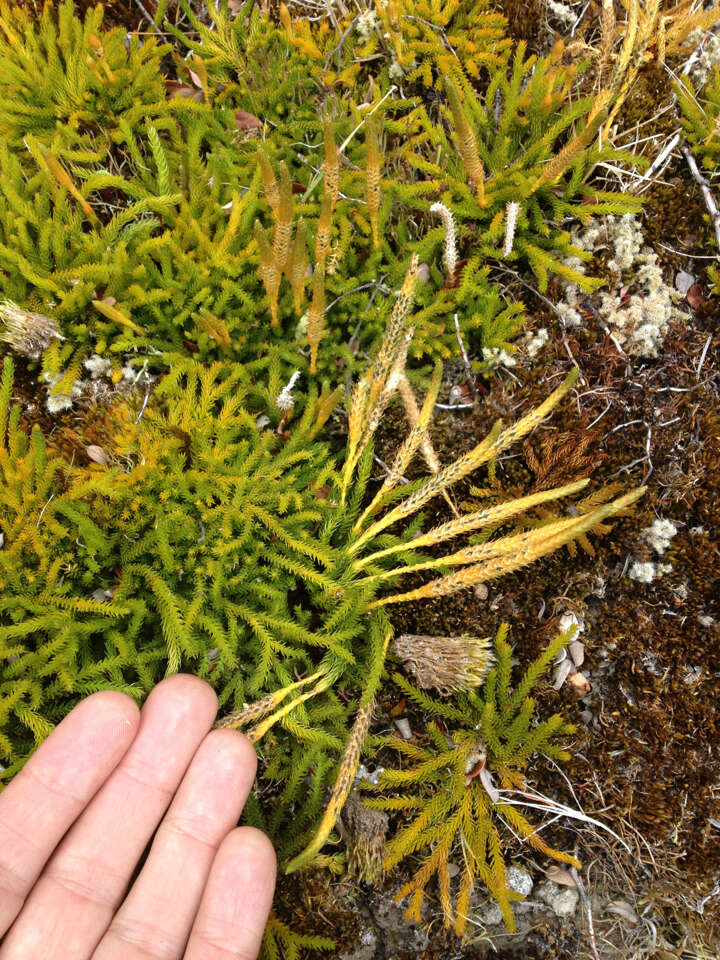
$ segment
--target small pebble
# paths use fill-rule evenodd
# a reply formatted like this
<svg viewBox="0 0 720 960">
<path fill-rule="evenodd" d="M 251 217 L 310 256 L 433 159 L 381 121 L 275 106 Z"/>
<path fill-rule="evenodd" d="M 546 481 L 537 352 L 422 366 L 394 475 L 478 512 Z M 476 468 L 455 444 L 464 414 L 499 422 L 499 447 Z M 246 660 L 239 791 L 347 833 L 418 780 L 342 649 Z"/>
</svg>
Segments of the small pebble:
<svg viewBox="0 0 720 960">
<path fill-rule="evenodd" d="M 410 740 L 413 736 L 409 721 L 405 718 L 399 718 L 394 721 L 394 723 L 404 740 Z"/>
<path fill-rule="evenodd" d="M 507 888 L 516 892 L 526 897 L 532 892 L 533 886 L 533 879 L 526 870 L 512 866 L 507 869 L 506 878 Z"/>
</svg>

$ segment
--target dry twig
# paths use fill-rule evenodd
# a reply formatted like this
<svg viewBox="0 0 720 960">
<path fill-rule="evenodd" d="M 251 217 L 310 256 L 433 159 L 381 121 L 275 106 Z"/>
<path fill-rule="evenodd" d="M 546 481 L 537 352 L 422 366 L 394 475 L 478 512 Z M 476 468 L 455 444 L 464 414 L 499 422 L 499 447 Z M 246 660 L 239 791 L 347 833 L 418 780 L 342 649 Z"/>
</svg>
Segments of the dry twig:
<svg viewBox="0 0 720 960">
<path fill-rule="evenodd" d="M 689 148 L 686 144 L 682 144 L 680 148 L 687 161 L 691 174 L 700 187 L 705 203 L 707 209 L 714 227 L 718 247 L 720 248 L 720 212 L 708 181 L 701 172 L 694 156 Z"/>
</svg>

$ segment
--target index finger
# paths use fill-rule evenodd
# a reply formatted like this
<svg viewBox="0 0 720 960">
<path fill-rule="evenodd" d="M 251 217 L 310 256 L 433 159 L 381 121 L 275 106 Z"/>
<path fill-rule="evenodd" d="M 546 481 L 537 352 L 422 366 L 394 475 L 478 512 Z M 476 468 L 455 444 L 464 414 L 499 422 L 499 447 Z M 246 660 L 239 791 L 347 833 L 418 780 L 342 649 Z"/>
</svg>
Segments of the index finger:
<svg viewBox="0 0 720 960">
<path fill-rule="evenodd" d="M 139 723 L 139 710 L 130 697 L 114 691 L 103 691 L 92 695 L 77 705 L 50 735 L 0 795 L 0 938 L 6 932 L 19 912 L 27 896 L 58 843 L 116 766 L 134 739 Z"/>
</svg>

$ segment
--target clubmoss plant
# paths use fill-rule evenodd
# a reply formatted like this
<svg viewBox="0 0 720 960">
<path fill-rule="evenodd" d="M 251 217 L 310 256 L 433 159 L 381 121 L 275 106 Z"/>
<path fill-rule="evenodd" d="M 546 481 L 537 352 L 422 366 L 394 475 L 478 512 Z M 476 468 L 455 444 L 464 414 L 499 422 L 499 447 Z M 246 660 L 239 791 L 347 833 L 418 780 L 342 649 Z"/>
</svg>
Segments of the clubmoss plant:
<svg viewBox="0 0 720 960">
<path fill-rule="evenodd" d="M 397 894 L 397 899 L 411 896 L 406 919 L 419 922 L 427 885 L 436 877 L 445 924 L 452 924 L 459 937 L 466 933 L 470 898 L 476 879 L 481 881 L 498 903 L 509 931 L 515 928 L 511 902 L 523 898 L 508 887 L 504 852 L 513 833 L 540 853 L 580 868 L 575 857 L 551 848 L 513 804 L 504 801 L 509 791 L 523 789 L 528 762 L 539 752 L 562 761 L 569 755 L 555 742 L 575 732 L 559 714 L 537 722 L 531 691 L 562 649 L 573 637 L 574 629 L 556 637 L 527 669 L 515 687 L 511 686 L 511 648 L 507 640 L 507 627 L 499 629 L 494 642 L 495 662 L 482 687 L 471 682 L 450 701 L 428 695 L 399 674 L 394 677 L 401 691 L 421 708 L 428 721 L 423 742 L 408 742 L 396 736 L 383 742 L 404 760 L 403 767 L 382 770 L 377 784 L 362 784 L 371 793 L 382 793 L 384 797 L 366 799 L 365 804 L 373 809 L 406 815 L 387 847 L 385 866 L 388 870 L 410 855 L 422 857 L 417 869 Z M 449 869 L 451 861 L 463 863 L 458 889 L 453 893 Z"/>
</svg>

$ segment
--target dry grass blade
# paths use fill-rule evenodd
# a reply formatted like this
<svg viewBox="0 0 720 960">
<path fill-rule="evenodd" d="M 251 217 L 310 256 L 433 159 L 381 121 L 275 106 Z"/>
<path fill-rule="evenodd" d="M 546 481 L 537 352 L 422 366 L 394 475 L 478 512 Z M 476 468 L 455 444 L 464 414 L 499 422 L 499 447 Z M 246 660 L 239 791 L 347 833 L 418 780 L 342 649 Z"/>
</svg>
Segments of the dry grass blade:
<svg viewBox="0 0 720 960">
<path fill-rule="evenodd" d="M 300 680 L 272 693 L 256 702 L 246 705 L 241 709 L 228 714 L 214 725 L 218 728 L 229 728 L 238 729 L 258 720 L 265 716 L 280 703 L 293 691 L 312 682 L 322 676 L 322 672 L 318 671 L 312 675 Z"/>
<path fill-rule="evenodd" d="M 407 321 L 412 305 L 417 282 L 418 256 L 414 254 L 397 299 L 378 355 L 371 369 L 358 382 L 352 397 L 348 419 L 348 448 L 343 474 L 341 498 L 343 504 L 356 466 L 360 456 L 370 440 L 393 393 L 397 390 L 400 378 L 404 373 L 406 358 L 413 332 L 412 328 L 408 329 Z"/>
<path fill-rule="evenodd" d="M 507 789 L 502 791 L 502 804 L 512 806 L 518 806 L 554 814 L 556 818 L 565 817 L 583 822 L 594 826 L 605 831 L 618 841 L 628 853 L 632 854 L 631 850 L 622 838 L 609 827 L 598 820 L 586 814 L 582 811 L 556 801 L 537 792 Z"/>
<path fill-rule="evenodd" d="M 428 501 L 496 456 L 527 434 L 549 414 L 571 388 L 579 375 L 576 368 L 545 401 L 523 418 L 504 430 L 493 431 L 472 450 L 445 468 L 373 525 L 348 549 L 351 554 L 357 553 L 362 546 L 394 523 L 415 513 Z"/>
<path fill-rule="evenodd" d="M 324 674 L 320 672 L 321 678 L 315 686 L 307 692 L 298 696 L 261 722 L 247 733 L 248 739 L 253 743 L 257 743 L 277 722 L 297 708 L 301 704 L 327 690 L 334 682 L 335 676 L 331 674 Z"/>
<path fill-rule="evenodd" d="M 472 545 L 442 557 L 430 559 L 417 564 L 392 570 L 371 579 L 385 579 L 407 573 L 447 566 L 459 566 L 482 562 L 506 556 L 520 555 L 526 551 L 532 551 L 536 545 L 550 537 L 562 535 L 565 531 L 575 529 L 583 518 L 570 517 L 564 519 L 548 523 L 543 526 L 482 544 Z"/>
<path fill-rule="evenodd" d="M 334 211 L 339 194 L 339 159 L 333 122 L 328 119 L 324 121 L 324 160 L 323 167 L 325 191 L 330 200 L 332 210 Z"/>
<path fill-rule="evenodd" d="M 502 540 L 486 546 L 495 548 L 497 555 L 491 559 L 465 568 L 456 573 L 439 578 L 415 590 L 381 598 L 370 604 L 369 608 L 418 599 L 446 596 L 461 590 L 515 571 L 558 549 L 604 520 L 626 508 L 644 494 L 646 488 L 639 488 L 584 516 L 553 524 L 509 540 L 515 540 L 514 549 L 509 550 Z M 439 559 L 437 566 L 448 561 Z M 406 572 L 400 569 L 395 573 Z"/>
<path fill-rule="evenodd" d="M 416 416 L 416 420 L 396 456 L 382 485 L 371 502 L 357 521 L 353 529 L 357 531 L 361 528 L 367 517 L 376 511 L 384 496 L 396 487 L 417 450 L 428 436 L 427 432 L 440 386 L 442 370 L 442 366 L 438 363 L 435 368 L 422 409 Z"/>
<path fill-rule="evenodd" d="M 481 511 L 475 512 L 438 526 L 412 540 L 413 549 L 434 545 L 489 525 L 494 525 L 505 521 L 543 503 L 568 496 L 580 491 L 588 485 L 589 480 L 584 479 L 565 486 L 540 492 L 493 506 Z M 357 560 L 354 565 L 357 570 L 393 553 L 405 549 L 405 545 L 396 545 Z"/>
<path fill-rule="evenodd" d="M 286 873 L 292 873 L 310 863 L 323 846 L 333 829 L 352 788 L 362 746 L 368 731 L 375 704 L 375 698 L 359 710 L 353 726 L 332 793 L 316 835 L 306 849 L 291 861 L 286 868 Z"/>
<path fill-rule="evenodd" d="M 405 411 L 410 423 L 413 428 L 418 424 L 420 417 L 415 396 L 405 374 L 399 380 L 398 389 L 404 405 Z M 429 469 L 433 473 L 438 473 L 440 469 L 439 460 L 427 433 L 421 440 L 420 447 Z M 431 406 L 425 428 L 429 427 L 430 420 L 433 412 Z M 433 407 L 437 398 L 437 394 L 433 400 Z"/>
</svg>

